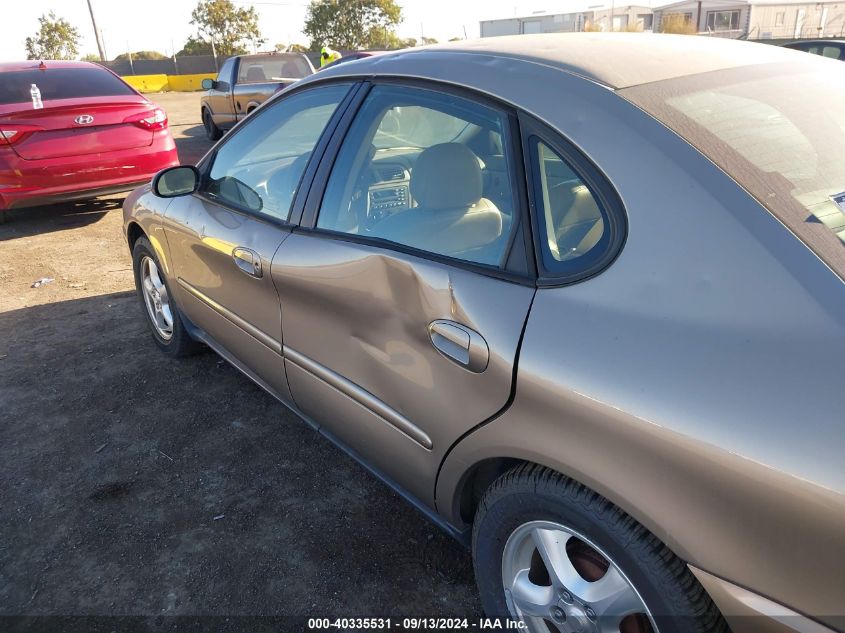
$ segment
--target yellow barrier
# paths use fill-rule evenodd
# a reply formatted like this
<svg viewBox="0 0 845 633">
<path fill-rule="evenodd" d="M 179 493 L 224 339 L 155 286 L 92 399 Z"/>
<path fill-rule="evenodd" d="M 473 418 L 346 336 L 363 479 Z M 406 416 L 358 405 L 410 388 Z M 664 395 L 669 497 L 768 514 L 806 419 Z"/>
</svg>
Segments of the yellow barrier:
<svg viewBox="0 0 845 633">
<path fill-rule="evenodd" d="M 214 79 L 217 75 L 213 73 L 204 73 L 202 74 L 180 75 L 166 75 L 162 74 L 150 75 L 146 75 L 122 76 L 122 79 L 141 92 L 149 93 L 153 92 L 176 91 L 184 92 L 201 90 L 201 81 L 206 78 Z"/>
<path fill-rule="evenodd" d="M 159 75 L 147 75 L 125 76 L 122 79 L 141 92 L 161 92 L 167 90 L 169 81 L 167 75 L 161 74 Z"/>
<path fill-rule="evenodd" d="M 201 90 L 201 84 L 202 80 L 207 78 L 215 80 L 216 74 L 212 73 L 206 73 L 202 74 L 178 75 L 168 76 L 169 91 L 194 91 Z"/>
</svg>

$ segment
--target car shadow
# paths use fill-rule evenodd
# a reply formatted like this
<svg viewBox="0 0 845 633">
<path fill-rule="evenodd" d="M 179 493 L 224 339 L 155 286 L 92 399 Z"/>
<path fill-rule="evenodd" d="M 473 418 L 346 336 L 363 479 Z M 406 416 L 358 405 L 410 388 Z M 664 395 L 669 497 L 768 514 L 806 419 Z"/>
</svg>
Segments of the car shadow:
<svg viewBox="0 0 845 633">
<path fill-rule="evenodd" d="M 189 126 L 173 126 L 172 131 L 181 163 L 195 165 L 202 157 L 212 147 L 213 143 L 207 139 L 204 127 L 201 125 L 191 125 Z"/>
<path fill-rule="evenodd" d="M 0 242 L 19 238 L 84 227 L 95 223 L 104 217 L 109 212 L 120 209 L 126 194 L 120 194 L 98 199 L 63 203 L 3 211 L 7 216 L 4 223 L 0 224 Z"/>
<path fill-rule="evenodd" d="M 0 409 L 0 462 L 3 466 L 0 506 L 5 509 L 0 565 L 7 582 L 0 583 L 0 616 L 102 614 L 175 615 L 200 614 L 305 616 L 327 612 L 359 617 L 375 614 L 418 615 L 435 611 L 440 616 L 477 618 L 480 614 L 469 552 L 431 525 L 415 510 L 222 359 L 210 352 L 182 359 L 169 359 L 155 347 L 136 294 L 129 291 L 67 300 L 0 313 Z"/>
</svg>

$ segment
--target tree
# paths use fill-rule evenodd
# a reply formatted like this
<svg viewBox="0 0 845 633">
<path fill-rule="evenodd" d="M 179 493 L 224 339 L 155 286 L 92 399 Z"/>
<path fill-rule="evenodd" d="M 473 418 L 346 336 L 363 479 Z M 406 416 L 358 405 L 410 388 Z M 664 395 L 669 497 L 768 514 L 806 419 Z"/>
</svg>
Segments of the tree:
<svg viewBox="0 0 845 633">
<path fill-rule="evenodd" d="M 448 40 L 450 42 L 462 41 L 465 38 L 459 37 L 453 37 Z"/>
<path fill-rule="evenodd" d="M 167 59 L 167 56 L 156 51 L 139 51 L 131 53 L 132 61 L 143 60 L 156 60 Z M 129 53 L 124 53 L 115 57 L 115 61 L 129 61 Z"/>
<path fill-rule="evenodd" d="M 97 63 L 101 62 L 100 55 L 95 53 L 88 53 L 80 58 L 81 61 L 93 62 L 97 62 Z"/>
<path fill-rule="evenodd" d="M 338 49 L 389 48 L 401 47 L 404 42 L 396 37 L 393 28 L 402 21 L 401 7 L 393 0 L 311 0 L 306 16 L 303 32 L 310 37 L 312 49 L 316 50 L 325 45 Z"/>
<path fill-rule="evenodd" d="M 182 49 L 176 53 L 176 56 L 189 56 L 212 55 L 212 49 L 210 41 L 203 40 L 198 37 L 189 36 Z M 241 54 L 246 52 L 245 48 L 233 53 L 236 54 Z"/>
<path fill-rule="evenodd" d="M 51 11 L 39 18 L 40 28 L 34 37 L 26 37 L 25 46 L 27 54 L 27 59 L 35 59 L 68 60 L 75 59 L 78 54 L 78 46 L 80 35 L 78 30 L 65 20 L 56 16 L 55 12 Z"/>
<path fill-rule="evenodd" d="M 210 49 L 212 40 L 217 56 L 226 57 L 246 53 L 245 44 L 251 42 L 256 46 L 266 42 L 261 36 L 258 24 L 258 16 L 254 7 L 244 8 L 237 8 L 231 0 L 200 0 L 192 13 L 191 24 L 197 26 L 202 37 L 197 39 L 201 42 L 207 38 Z M 195 38 L 189 38 L 189 43 Z"/>
<path fill-rule="evenodd" d="M 277 43 L 275 46 L 275 50 L 278 52 L 301 53 L 305 53 L 309 52 L 309 48 L 301 44 L 291 44 Z"/>
<path fill-rule="evenodd" d="M 427 37 L 423 36 L 421 39 L 421 45 L 430 45 L 437 44 L 439 41 L 435 38 Z"/>
</svg>

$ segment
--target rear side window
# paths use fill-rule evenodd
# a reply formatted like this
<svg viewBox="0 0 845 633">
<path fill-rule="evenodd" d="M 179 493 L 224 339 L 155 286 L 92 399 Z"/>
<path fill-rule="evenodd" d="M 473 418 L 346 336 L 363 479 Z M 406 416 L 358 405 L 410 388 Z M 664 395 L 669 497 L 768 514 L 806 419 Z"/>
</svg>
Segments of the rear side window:
<svg viewBox="0 0 845 633">
<path fill-rule="evenodd" d="M 287 79 L 299 79 L 312 74 L 311 68 L 305 58 L 297 55 L 291 56 L 268 56 L 257 58 L 241 58 L 238 74 L 237 84 L 281 81 Z"/>
<path fill-rule="evenodd" d="M 585 182 L 562 156 L 535 135 L 529 139 L 534 187 L 534 192 L 540 247 L 544 269 L 555 275 L 574 275 L 593 267 L 608 253 L 611 241 L 611 235 L 609 219 L 598 198 Z"/>
<path fill-rule="evenodd" d="M 111 73 L 99 67 L 88 67 L 86 68 L 49 68 L 45 70 L 29 70 L 0 73 L 0 104 L 30 103 L 32 99 L 30 90 L 33 83 L 37 86 L 41 94 L 42 101 L 91 97 L 134 95 L 134 91 L 126 84 Z"/>
<path fill-rule="evenodd" d="M 517 219 L 511 177 L 503 150 L 508 123 L 505 114 L 472 100 L 421 88 L 379 85 L 372 89 L 352 125 L 340 150 L 327 186 L 317 223 L 318 228 L 363 238 L 380 240 L 441 256 L 489 266 L 502 267 Z"/>
</svg>

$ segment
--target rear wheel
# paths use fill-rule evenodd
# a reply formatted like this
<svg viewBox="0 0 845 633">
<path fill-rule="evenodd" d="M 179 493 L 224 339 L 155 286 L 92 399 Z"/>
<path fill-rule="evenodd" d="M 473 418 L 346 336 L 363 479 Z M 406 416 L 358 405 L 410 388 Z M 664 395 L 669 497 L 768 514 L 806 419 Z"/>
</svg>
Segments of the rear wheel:
<svg viewBox="0 0 845 633">
<path fill-rule="evenodd" d="M 684 563 L 650 532 L 600 495 L 557 473 L 535 465 L 523 465 L 501 476 L 483 496 L 473 528 L 473 553 L 477 580 L 486 614 L 523 621 L 531 633 L 723 633 L 729 630 L 717 608 Z"/>
<path fill-rule="evenodd" d="M 184 356 L 194 353 L 200 348 L 200 344 L 193 340 L 187 332 L 180 312 L 171 294 L 165 277 L 149 241 L 144 237 L 139 237 L 133 248 L 133 266 L 137 291 L 141 305 L 155 342 L 162 351 L 171 356 Z"/>
<path fill-rule="evenodd" d="M 210 141 L 218 141 L 222 136 L 222 131 L 214 122 L 209 110 L 204 108 L 202 111 L 202 119 L 207 137 Z"/>
</svg>

